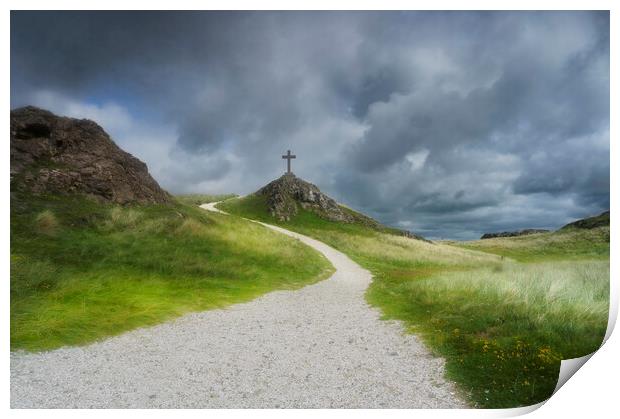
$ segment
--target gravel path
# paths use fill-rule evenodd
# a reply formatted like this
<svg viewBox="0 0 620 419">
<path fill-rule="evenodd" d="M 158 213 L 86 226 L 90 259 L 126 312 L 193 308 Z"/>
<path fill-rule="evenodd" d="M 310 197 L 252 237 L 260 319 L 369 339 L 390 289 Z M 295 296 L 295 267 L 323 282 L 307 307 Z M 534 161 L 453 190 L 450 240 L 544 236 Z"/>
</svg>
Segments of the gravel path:
<svg viewBox="0 0 620 419">
<path fill-rule="evenodd" d="M 168 323 L 133 331 L 85 347 L 67 348 L 36 354 L 11 352 L 11 407 L 16 408 L 207 408 L 443 408 L 466 407 L 456 395 L 454 386 L 443 378 L 443 360 L 432 356 L 414 335 L 404 334 L 400 323 L 380 320 L 378 311 L 368 306 L 364 299 L 364 293 L 371 280 L 371 275 L 343 254 L 316 240 L 273 226 L 267 227 L 297 238 L 324 254 L 338 270 L 329 279 L 296 291 L 275 291 L 250 302 L 221 309 L 187 315 Z"/>
</svg>

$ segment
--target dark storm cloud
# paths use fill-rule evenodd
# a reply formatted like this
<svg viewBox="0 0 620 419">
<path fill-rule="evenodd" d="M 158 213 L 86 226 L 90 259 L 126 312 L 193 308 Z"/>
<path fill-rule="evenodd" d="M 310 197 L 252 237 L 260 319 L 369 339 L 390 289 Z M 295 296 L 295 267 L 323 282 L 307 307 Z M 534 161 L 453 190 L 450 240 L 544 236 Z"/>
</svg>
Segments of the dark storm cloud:
<svg viewBox="0 0 620 419">
<path fill-rule="evenodd" d="M 195 190 L 249 192 L 283 172 L 279 155 L 290 147 L 299 157 L 292 166 L 297 174 L 312 181 L 342 201 L 390 223 L 436 237 L 469 238 L 486 231 L 533 227 L 556 227 L 565 222 L 609 207 L 609 15 L 605 12 L 375 12 L 11 12 L 11 106 L 35 102 L 67 113 L 104 119 L 121 144 L 145 160 L 160 182 L 175 193 Z"/>
</svg>

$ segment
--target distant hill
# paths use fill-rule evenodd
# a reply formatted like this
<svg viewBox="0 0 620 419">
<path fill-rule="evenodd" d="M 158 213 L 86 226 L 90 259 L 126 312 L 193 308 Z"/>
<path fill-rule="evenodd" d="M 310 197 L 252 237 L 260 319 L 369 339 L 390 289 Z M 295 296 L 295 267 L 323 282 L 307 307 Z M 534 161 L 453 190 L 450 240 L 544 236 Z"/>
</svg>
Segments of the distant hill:
<svg viewBox="0 0 620 419">
<path fill-rule="evenodd" d="M 478 250 L 509 257 L 522 262 L 528 262 L 560 259 L 565 260 L 596 260 L 609 258 L 610 229 L 608 223 L 598 225 L 594 222 L 586 222 L 592 227 L 586 228 L 573 227 L 572 223 L 555 231 L 515 236 L 506 236 L 462 242 L 448 242 L 452 245 L 473 250 Z M 584 220 L 579 220 L 581 226 Z"/>
<path fill-rule="evenodd" d="M 169 203 L 172 197 L 158 185 L 148 172 L 146 164 L 118 147 L 101 127 L 91 120 L 60 117 L 48 111 L 30 106 L 11 110 L 10 128 L 11 191 L 20 190 L 36 194 L 68 194 L 72 193 L 89 196 L 101 202 L 109 202 L 121 204 L 134 203 Z"/>
<path fill-rule="evenodd" d="M 563 226 L 560 230 L 570 229 L 574 228 L 579 229 L 591 229 L 610 225 L 610 211 L 606 211 L 597 216 L 581 219 Z"/>
<path fill-rule="evenodd" d="M 591 229 L 600 227 L 609 226 L 610 222 L 610 211 L 607 211 L 597 216 L 581 219 L 561 227 L 558 231 L 570 229 Z M 519 231 L 492 233 L 486 233 L 482 235 L 480 239 L 487 239 L 507 237 L 515 237 L 536 234 L 547 233 L 551 232 L 550 230 L 540 229 L 525 229 Z"/>
<path fill-rule="evenodd" d="M 481 239 L 487 239 L 501 237 L 514 237 L 528 235 L 532 234 L 545 233 L 549 232 L 551 230 L 539 229 L 526 229 L 524 230 L 509 232 L 490 233 L 486 233 L 481 236 Z"/>
</svg>

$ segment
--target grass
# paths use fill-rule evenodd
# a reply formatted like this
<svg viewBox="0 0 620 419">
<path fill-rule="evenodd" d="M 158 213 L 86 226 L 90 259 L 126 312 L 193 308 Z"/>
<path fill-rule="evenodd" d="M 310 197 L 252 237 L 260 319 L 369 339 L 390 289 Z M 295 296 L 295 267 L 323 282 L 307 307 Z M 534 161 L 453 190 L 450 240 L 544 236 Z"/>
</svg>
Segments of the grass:
<svg viewBox="0 0 620 419">
<path fill-rule="evenodd" d="M 11 201 L 11 349 L 34 351 L 51 349 L 67 345 L 79 345 L 139 327 L 156 324 L 190 312 L 224 307 L 230 304 L 249 300 L 275 289 L 296 289 L 328 277 L 334 269 L 323 256 L 299 242 L 255 224 L 237 218 L 214 214 L 180 202 L 168 205 L 124 207 L 102 204 L 77 197 L 44 196 L 36 198 L 14 190 Z"/>
<path fill-rule="evenodd" d="M 236 194 L 184 194 L 180 195 L 176 195 L 175 198 L 180 202 L 189 205 L 199 205 L 213 202 L 222 201 L 228 199 L 233 198 L 237 196 Z"/>
<path fill-rule="evenodd" d="M 447 359 L 447 376 L 456 381 L 476 406 L 487 407 L 512 407 L 534 404 L 549 397 L 556 385 L 561 359 L 582 356 L 597 349 L 601 343 L 606 329 L 608 302 L 609 264 L 603 261 L 589 262 L 553 262 L 537 264 L 524 264 L 511 262 L 455 272 L 441 270 L 425 275 L 410 275 L 405 280 L 387 271 L 379 276 L 369 291 L 370 302 L 381 307 L 387 317 L 405 320 L 412 331 L 420 335 L 429 346 Z"/>
<path fill-rule="evenodd" d="M 373 273 L 374 279 L 366 294 L 367 300 L 382 310 L 385 318 L 402 320 L 410 331 L 420 336 L 431 350 L 446 359 L 446 375 L 458 384 L 463 394 L 473 406 L 491 408 L 526 406 L 548 399 L 555 387 L 561 359 L 578 357 L 592 352 L 600 346 L 606 330 L 609 298 L 609 228 L 565 231 L 528 236 L 492 239 L 463 243 L 432 243 L 400 237 L 389 229 L 373 228 L 361 223 L 346 224 L 331 222 L 301 208 L 298 216 L 287 222 L 279 222 L 267 213 L 264 197 L 250 196 L 221 203 L 218 207 L 230 213 L 279 225 L 321 240 L 343 252 Z"/>
</svg>

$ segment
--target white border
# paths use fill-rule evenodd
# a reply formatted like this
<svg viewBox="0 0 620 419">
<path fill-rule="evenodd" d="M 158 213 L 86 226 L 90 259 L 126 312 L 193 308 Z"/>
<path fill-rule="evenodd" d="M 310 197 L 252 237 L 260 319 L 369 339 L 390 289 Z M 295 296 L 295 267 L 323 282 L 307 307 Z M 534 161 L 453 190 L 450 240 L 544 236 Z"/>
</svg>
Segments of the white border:
<svg viewBox="0 0 620 419">
<path fill-rule="evenodd" d="M 2 55 L 6 60 L 2 68 L 3 79 L 2 90 L 5 105 L 3 111 L 4 152 L 1 158 L 4 176 L 0 183 L 3 197 L 9 197 L 9 162 L 8 141 L 10 101 L 10 78 L 8 61 L 10 56 L 10 10 L 65 9 L 120 10 L 143 9 L 146 4 L 153 9 L 199 10 L 203 9 L 222 10 L 326 10 L 330 9 L 353 10 L 580 10 L 611 10 L 611 75 L 618 74 L 617 55 L 613 48 L 618 46 L 618 2 L 601 0 L 580 1 L 576 0 L 553 1 L 549 0 L 494 1 L 486 0 L 465 1 L 449 0 L 421 1 L 386 0 L 378 1 L 360 0 L 356 1 L 320 0 L 302 2 L 233 0 L 214 2 L 187 0 L 138 2 L 125 0 L 90 1 L 62 0 L 53 2 L 24 0 L 2 2 L 8 6 L 2 16 Z M 5 200 L 1 207 L 3 236 L 2 249 L 5 256 L 2 262 L 4 296 L 1 351 L 5 354 L 2 364 L 2 408 L 13 417 L 27 418 L 37 416 L 65 418 L 80 417 L 86 414 L 95 418 L 107 416 L 160 418 L 174 416 L 201 417 L 205 415 L 232 418 L 252 416 L 270 418 L 323 416 L 332 417 L 354 416 L 381 417 L 388 415 L 394 418 L 415 416 L 420 417 L 504 417 L 524 413 L 532 409 L 492 410 L 421 410 L 299 410 L 295 411 L 271 410 L 178 410 L 174 411 L 156 410 L 96 410 L 87 412 L 79 410 L 9 410 L 9 263 L 9 205 Z M 611 335 L 605 344 L 574 377 L 567 382 L 552 398 L 539 409 L 533 412 L 530 417 L 543 418 L 568 417 L 609 417 L 613 411 L 617 412 L 617 385 L 619 369 L 618 353 L 620 346 L 616 333 Z M 612 291 L 610 318 L 615 322 L 618 310 L 618 277 L 617 258 L 612 257 L 611 267 Z M 618 163 L 618 149 L 611 143 L 611 185 L 617 185 L 618 171 L 614 163 Z M 620 94 L 613 75 L 611 79 L 611 115 L 615 117 L 616 101 Z M 616 214 L 618 198 L 611 190 L 611 212 Z M 610 138 L 617 138 L 616 120 L 611 117 Z M 612 226 L 612 255 L 616 254 L 616 227 Z"/>
<path fill-rule="evenodd" d="M 167 1 L 163 0 L 153 0 L 148 2 L 112 0 L 107 1 L 93 0 L 87 3 L 77 0 L 57 0 L 53 2 L 40 0 L 25 0 L 19 1 L 9 0 L 4 3 L 14 10 L 45 10 L 49 9 L 68 10 L 72 9 L 81 10 L 608 10 L 613 9 L 614 0 L 520 0 L 504 0 L 500 2 L 492 0 L 436 0 L 432 1 L 408 0 L 321 0 L 307 1 L 292 0 L 288 1 L 282 0 L 238 0 L 216 1 L 184 0 Z M 54 7 L 50 7 L 51 2 Z"/>
</svg>

